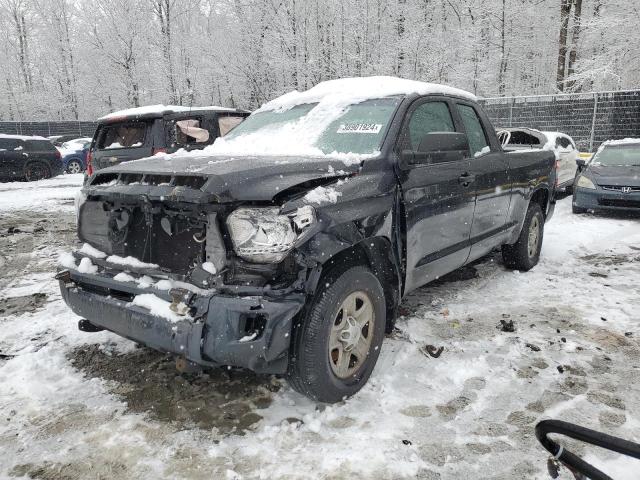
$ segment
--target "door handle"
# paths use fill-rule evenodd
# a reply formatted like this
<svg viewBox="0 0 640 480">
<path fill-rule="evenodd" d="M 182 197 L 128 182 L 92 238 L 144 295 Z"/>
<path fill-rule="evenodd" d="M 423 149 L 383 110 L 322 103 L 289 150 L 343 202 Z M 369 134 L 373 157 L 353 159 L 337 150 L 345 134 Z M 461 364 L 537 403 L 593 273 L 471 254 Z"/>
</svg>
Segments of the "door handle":
<svg viewBox="0 0 640 480">
<path fill-rule="evenodd" d="M 460 176 L 458 180 L 460 184 L 461 184 L 465 187 L 469 186 L 469 185 L 475 181 L 476 177 L 475 175 L 468 172 L 466 172 Z"/>
</svg>

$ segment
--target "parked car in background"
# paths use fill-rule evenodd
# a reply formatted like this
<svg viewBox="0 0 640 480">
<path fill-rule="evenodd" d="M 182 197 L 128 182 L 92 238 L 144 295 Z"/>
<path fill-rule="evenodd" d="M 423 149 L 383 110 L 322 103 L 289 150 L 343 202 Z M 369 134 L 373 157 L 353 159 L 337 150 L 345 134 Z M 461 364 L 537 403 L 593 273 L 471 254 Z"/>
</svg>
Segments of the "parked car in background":
<svg viewBox="0 0 640 480">
<path fill-rule="evenodd" d="M 47 138 L 54 146 L 59 147 L 64 143 L 78 138 L 78 134 L 66 134 L 64 135 L 56 135 L 47 137 Z"/>
<path fill-rule="evenodd" d="M 25 180 L 30 181 L 53 177 L 63 173 L 61 155 L 57 148 L 46 138 L 35 136 L 8 135 L 0 134 L 0 178 L 6 180 Z"/>
<path fill-rule="evenodd" d="M 589 162 L 581 159 L 577 160 L 578 172 L 575 182 L 572 206 L 574 213 L 584 213 L 588 211 L 613 211 L 640 212 L 640 139 L 626 139 L 624 140 L 610 141 L 603 143 Z"/>
<path fill-rule="evenodd" d="M 87 172 L 90 176 L 95 171 L 127 161 L 151 156 L 160 153 L 171 153 L 180 149 L 191 150 L 201 149 L 213 143 L 217 137 L 224 135 L 248 116 L 250 112 L 242 110 L 214 106 L 208 107 L 192 107 L 154 105 L 115 112 L 100 118 L 87 159 Z"/>
<path fill-rule="evenodd" d="M 58 277 L 65 302 L 83 319 L 78 326 L 85 331 L 110 330 L 135 341 L 180 356 L 180 364 L 233 365 L 264 373 L 285 374 L 294 389 L 318 401 L 337 402 L 357 392 L 367 381 L 375 365 L 385 333 L 392 330 L 401 299 L 411 291 L 501 247 L 506 267 L 527 271 L 538 263 L 545 225 L 554 210 L 555 156 L 547 151 L 504 152 L 488 118 L 472 94 L 449 87 L 386 77 L 372 77 L 326 81 L 305 92 L 294 92 L 268 103 L 202 154 L 153 157 L 105 169 L 88 178 L 78 198 L 78 235 L 84 246 L 66 259 Z"/>
<path fill-rule="evenodd" d="M 86 161 L 92 140 L 92 138 L 85 137 L 71 140 L 64 143 L 59 147 L 62 157 L 64 171 L 68 173 L 75 174 L 85 171 L 86 167 Z"/>
<path fill-rule="evenodd" d="M 541 131 L 530 128 L 499 128 L 497 133 L 503 148 L 507 151 L 544 150 L 555 151 L 557 159 L 559 163 L 558 168 L 558 189 L 569 191 L 572 189 L 576 171 L 576 161 L 579 156 L 579 152 L 572 138 L 565 134 L 558 132 Z"/>
</svg>

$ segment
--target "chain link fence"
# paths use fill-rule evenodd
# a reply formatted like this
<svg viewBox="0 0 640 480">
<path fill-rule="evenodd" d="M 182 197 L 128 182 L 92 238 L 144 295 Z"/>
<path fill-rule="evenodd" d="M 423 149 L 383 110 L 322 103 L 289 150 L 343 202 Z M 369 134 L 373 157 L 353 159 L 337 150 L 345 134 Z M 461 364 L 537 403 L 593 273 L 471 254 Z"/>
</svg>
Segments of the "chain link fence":
<svg viewBox="0 0 640 480">
<path fill-rule="evenodd" d="M 570 135 L 574 140 L 581 151 L 592 152 L 605 140 L 632 137 L 640 137 L 640 90 L 634 91 L 604 92 L 593 93 L 491 98 L 485 98 L 481 100 L 487 113 L 496 127 L 527 127 L 545 131 L 557 131 Z"/>
<path fill-rule="evenodd" d="M 558 131 L 571 135 L 581 151 L 592 152 L 605 140 L 632 137 L 640 137 L 640 90 L 628 91 L 512 97 L 486 98 L 480 100 L 496 128 L 505 127 L 527 127 L 545 131 Z M 96 126 L 96 122 L 80 121 L 59 121 L 57 122 L 0 122 L 0 133 L 10 134 L 47 136 L 68 134 L 89 137 L 93 136 Z"/>
<path fill-rule="evenodd" d="M 25 135 L 33 135 L 46 137 L 56 135 L 76 135 L 79 137 L 92 137 L 97 125 L 95 122 L 85 121 L 63 121 L 41 122 L 4 122 L 0 121 L 0 133 L 6 134 Z"/>
</svg>

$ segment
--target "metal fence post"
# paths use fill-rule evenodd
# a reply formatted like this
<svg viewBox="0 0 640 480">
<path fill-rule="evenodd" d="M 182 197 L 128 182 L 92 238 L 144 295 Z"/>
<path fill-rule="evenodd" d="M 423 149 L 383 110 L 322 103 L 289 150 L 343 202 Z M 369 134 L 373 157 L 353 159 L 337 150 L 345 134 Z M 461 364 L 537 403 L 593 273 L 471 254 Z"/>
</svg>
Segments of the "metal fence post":
<svg viewBox="0 0 640 480">
<path fill-rule="evenodd" d="M 510 103 L 509 114 L 509 127 L 512 127 L 513 111 L 515 100 L 515 98 L 512 98 Z"/>
<path fill-rule="evenodd" d="M 594 143 L 595 133 L 596 120 L 598 108 L 598 94 L 594 92 L 594 104 L 592 121 L 590 138 L 589 149 L 589 153 L 593 152 L 593 147 Z"/>
</svg>

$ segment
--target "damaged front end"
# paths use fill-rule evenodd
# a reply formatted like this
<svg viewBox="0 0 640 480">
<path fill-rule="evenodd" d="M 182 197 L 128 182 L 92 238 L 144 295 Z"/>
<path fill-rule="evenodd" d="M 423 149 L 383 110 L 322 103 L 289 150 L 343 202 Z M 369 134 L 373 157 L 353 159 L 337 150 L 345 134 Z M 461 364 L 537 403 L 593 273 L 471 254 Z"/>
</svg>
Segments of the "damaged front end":
<svg viewBox="0 0 640 480">
<path fill-rule="evenodd" d="M 243 367 L 262 373 L 285 373 L 293 320 L 304 305 L 309 283 L 313 281 L 316 266 L 296 250 L 319 229 L 313 207 L 304 206 L 286 214 L 273 204 L 259 205 L 235 202 L 221 203 L 217 195 L 209 193 L 207 176 L 106 173 L 91 178 L 84 189 L 78 212 L 78 235 L 84 246 L 63 263 L 64 269 L 58 275 L 64 299 L 74 312 L 97 328 L 103 328 L 153 348 L 176 354 L 191 362 L 207 366 L 228 365 Z"/>
</svg>

